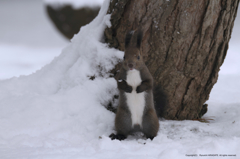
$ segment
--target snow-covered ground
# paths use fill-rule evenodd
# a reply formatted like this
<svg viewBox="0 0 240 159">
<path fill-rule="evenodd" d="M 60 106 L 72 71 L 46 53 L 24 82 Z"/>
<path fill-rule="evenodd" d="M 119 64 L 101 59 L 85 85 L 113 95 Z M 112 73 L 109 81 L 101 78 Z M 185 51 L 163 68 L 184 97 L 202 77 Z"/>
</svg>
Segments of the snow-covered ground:
<svg viewBox="0 0 240 159">
<path fill-rule="evenodd" d="M 109 16 L 105 16 L 109 0 L 104 3 L 99 15 L 92 23 L 82 28 L 79 34 L 74 37 L 71 44 L 57 34 L 43 13 L 42 1 L 38 0 L 33 1 L 23 0 L 0 0 L 0 80 L 0 106 L 0 159 L 10 159 L 41 158 L 58 159 L 62 158 L 79 159 L 113 159 L 132 158 L 141 159 L 202 158 L 206 159 L 219 158 L 228 158 L 233 159 L 240 158 L 240 62 L 240 44 L 239 33 L 240 23 L 238 18 L 235 25 L 227 57 L 221 69 L 218 82 L 214 87 L 210 96 L 208 113 L 203 117 L 214 119 L 207 123 L 195 121 L 160 121 L 160 129 L 158 135 L 153 141 L 131 136 L 123 141 L 110 140 L 107 136 L 113 132 L 114 124 L 114 114 L 106 110 L 104 106 L 116 92 L 116 84 L 113 78 L 101 78 L 123 56 L 122 52 L 109 48 L 101 42 L 101 32 L 105 27 L 110 25 Z M 10 78 L 21 74 L 26 76 Z M 95 80 L 87 80 L 94 75 Z M 32 72 L 44 67 L 35 73 Z M 14 12 L 10 12 L 13 8 Z"/>
<path fill-rule="evenodd" d="M 53 25 L 47 17 L 43 3 L 41 0 L 20 0 L 1 0 L 0 3 L 0 79 L 6 79 L 14 76 L 25 75 L 31 74 L 42 67 L 47 63 L 51 62 L 52 59 L 60 54 L 62 49 L 68 44 L 67 40 L 62 37 L 56 30 Z"/>
</svg>

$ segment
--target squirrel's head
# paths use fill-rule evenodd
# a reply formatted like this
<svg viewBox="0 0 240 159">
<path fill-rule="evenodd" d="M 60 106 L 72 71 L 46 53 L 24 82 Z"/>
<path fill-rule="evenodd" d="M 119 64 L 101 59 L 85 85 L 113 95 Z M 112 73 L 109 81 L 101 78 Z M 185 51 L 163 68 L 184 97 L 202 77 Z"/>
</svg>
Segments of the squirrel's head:
<svg viewBox="0 0 240 159">
<path fill-rule="evenodd" d="M 144 63 L 141 53 L 140 49 L 142 38 L 142 31 L 138 31 L 137 34 L 137 38 L 136 36 L 132 36 L 134 35 L 134 31 L 131 31 L 127 33 L 125 40 L 125 51 L 124 55 L 123 68 L 125 68 L 127 70 L 132 70 L 134 69 L 139 70 L 143 67 Z"/>
</svg>

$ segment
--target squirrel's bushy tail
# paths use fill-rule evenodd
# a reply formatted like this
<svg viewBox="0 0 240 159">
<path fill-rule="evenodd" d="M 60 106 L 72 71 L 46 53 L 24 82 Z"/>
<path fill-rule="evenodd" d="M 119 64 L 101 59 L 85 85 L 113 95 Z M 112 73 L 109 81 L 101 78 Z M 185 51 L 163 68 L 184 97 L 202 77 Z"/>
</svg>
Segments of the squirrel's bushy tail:
<svg viewBox="0 0 240 159">
<path fill-rule="evenodd" d="M 167 96 L 164 92 L 160 86 L 155 86 L 153 93 L 154 95 L 154 104 L 156 112 L 158 117 L 162 117 L 163 112 L 167 105 Z"/>
</svg>

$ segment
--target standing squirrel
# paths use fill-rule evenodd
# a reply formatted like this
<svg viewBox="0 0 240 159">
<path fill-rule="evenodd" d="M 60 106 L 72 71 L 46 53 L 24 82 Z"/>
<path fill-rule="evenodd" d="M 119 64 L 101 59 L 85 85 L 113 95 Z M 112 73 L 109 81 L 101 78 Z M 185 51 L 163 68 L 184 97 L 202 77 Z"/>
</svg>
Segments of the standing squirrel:
<svg viewBox="0 0 240 159">
<path fill-rule="evenodd" d="M 159 128 L 159 121 L 154 107 L 153 90 L 153 78 L 145 64 L 141 55 L 140 47 L 142 39 L 142 31 L 138 31 L 137 35 L 137 39 L 132 37 L 135 31 L 131 31 L 126 35 L 125 42 L 125 49 L 124 60 L 121 68 L 119 73 L 116 78 L 119 91 L 119 102 L 117 111 L 115 119 L 115 128 L 118 134 L 112 134 L 109 136 L 112 140 L 114 139 L 123 140 L 130 134 L 137 131 L 143 132 L 146 137 L 152 139 L 157 135 Z"/>
</svg>

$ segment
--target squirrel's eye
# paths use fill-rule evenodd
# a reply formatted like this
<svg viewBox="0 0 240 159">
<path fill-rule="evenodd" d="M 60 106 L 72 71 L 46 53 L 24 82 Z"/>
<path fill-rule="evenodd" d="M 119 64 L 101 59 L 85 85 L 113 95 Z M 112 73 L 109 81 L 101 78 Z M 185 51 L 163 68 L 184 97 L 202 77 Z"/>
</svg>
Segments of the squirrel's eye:
<svg viewBox="0 0 240 159">
<path fill-rule="evenodd" d="M 140 57 L 140 56 L 138 56 L 137 58 L 139 61 Z"/>
<path fill-rule="evenodd" d="M 123 58 L 125 61 L 125 56 Z"/>
</svg>

